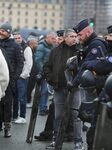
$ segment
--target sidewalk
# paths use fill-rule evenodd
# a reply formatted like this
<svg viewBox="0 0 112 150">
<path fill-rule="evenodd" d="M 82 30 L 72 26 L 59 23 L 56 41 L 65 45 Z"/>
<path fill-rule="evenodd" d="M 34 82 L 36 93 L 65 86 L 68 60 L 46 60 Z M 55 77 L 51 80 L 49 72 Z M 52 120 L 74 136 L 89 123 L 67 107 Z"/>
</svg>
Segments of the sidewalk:
<svg viewBox="0 0 112 150">
<path fill-rule="evenodd" d="M 10 138 L 4 138 L 3 136 L 3 132 L 4 131 L 0 132 L 0 150 L 21 150 L 19 149 L 24 150 L 45 150 L 46 146 L 50 143 L 48 142 L 40 142 L 33 140 L 32 144 L 30 144 L 26 143 L 26 139 L 27 133 L 29 122 L 31 110 L 31 108 L 27 108 L 27 123 L 23 125 L 24 124 L 19 125 L 21 124 L 14 124 L 13 122 L 12 126 L 12 130 L 11 128 L 12 133 L 12 137 Z M 47 116 L 37 116 L 37 118 L 35 130 L 34 135 L 38 135 L 41 131 L 43 131 L 45 124 L 45 123 Z M 69 142 L 71 143 L 64 143 L 63 145 L 63 149 L 61 150 L 72 150 L 73 148 L 73 143 Z M 85 149 L 83 150 L 86 150 L 86 145 L 85 143 Z M 85 138 L 85 132 L 84 134 L 84 140 Z"/>
</svg>

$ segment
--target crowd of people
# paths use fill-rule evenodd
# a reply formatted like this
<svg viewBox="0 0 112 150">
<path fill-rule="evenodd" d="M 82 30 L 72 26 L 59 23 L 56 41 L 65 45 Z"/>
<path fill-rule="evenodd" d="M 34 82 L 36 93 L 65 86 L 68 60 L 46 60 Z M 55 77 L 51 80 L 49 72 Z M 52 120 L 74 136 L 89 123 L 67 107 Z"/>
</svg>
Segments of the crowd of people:
<svg viewBox="0 0 112 150">
<path fill-rule="evenodd" d="M 70 105 L 70 113 L 65 136 L 64 141 L 74 141 L 74 146 L 73 150 L 84 150 L 82 132 L 84 128 L 84 122 L 80 119 L 78 115 L 81 103 L 85 101 L 93 101 L 93 99 L 101 97 L 104 86 L 104 83 L 96 86 L 94 90 L 86 90 L 87 82 L 82 83 L 82 79 L 83 73 L 87 70 L 91 71 L 95 76 L 95 78 L 105 76 L 109 75 L 112 70 L 112 57 L 111 53 L 112 45 L 112 26 L 107 27 L 108 34 L 101 38 L 95 33 L 94 29 L 90 25 L 89 19 L 84 19 L 78 23 L 75 27 L 62 30 L 55 31 L 49 31 L 44 37 L 40 38 L 34 33 L 30 33 L 30 34 L 26 41 L 19 32 L 13 32 L 11 24 L 9 22 L 3 23 L 0 27 L 0 56 L 1 58 L 0 63 L 1 67 L 0 78 L 0 130 L 3 130 L 4 126 L 4 138 L 11 137 L 10 127 L 12 123 L 19 124 L 26 124 L 26 108 L 31 107 L 32 103 L 32 93 L 35 88 L 36 82 L 39 82 L 41 89 L 40 93 L 39 106 L 39 111 L 38 115 L 44 116 L 48 115 L 44 131 L 39 134 L 41 135 L 36 135 L 35 139 L 39 141 L 44 141 L 49 140 L 52 142 L 45 149 L 54 149 L 58 135 L 60 127 L 60 123 L 64 112 L 65 104 L 68 94 L 70 93 L 71 104 Z M 94 118 L 90 128 L 86 127 L 87 131 L 87 146 L 88 150 L 92 150 L 96 123 Z M 72 76 L 69 76 L 70 80 L 67 80 L 65 73 L 65 71 L 67 68 L 67 60 L 73 57 L 75 56 L 77 60 L 75 64 L 72 64 L 72 69 L 70 68 L 71 73 L 72 71 Z M 48 108 L 48 103 L 49 97 L 52 97 L 51 102 L 49 109 Z M 41 77 L 41 80 L 37 81 L 37 76 Z"/>
</svg>

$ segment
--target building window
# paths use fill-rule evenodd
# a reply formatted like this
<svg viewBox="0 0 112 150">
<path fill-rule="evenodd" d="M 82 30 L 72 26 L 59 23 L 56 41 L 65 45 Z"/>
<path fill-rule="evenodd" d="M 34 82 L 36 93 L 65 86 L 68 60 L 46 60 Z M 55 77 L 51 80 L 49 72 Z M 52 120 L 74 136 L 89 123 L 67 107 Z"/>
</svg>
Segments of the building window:
<svg viewBox="0 0 112 150">
<path fill-rule="evenodd" d="M 39 13 L 35 12 L 35 16 L 38 16 L 38 14 Z"/>
<path fill-rule="evenodd" d="M 25 23 L 28 23 L 28 19 L 25 19 Z"/>
<path fill-rule="evenodd" d="M 51 27 L 51 30 L 54 30 L 54 27 Z"/>
<path fill-rule="evenodd" d="M 38 8 L 38 4 L 36 4 L 35 7 L 36 10 Z"/>
<path fill-rule="evenodd" d="M 12 7 L 12 3 L 9 3 L 8 7 L 9 11 Z"/>
<path fill-rule="evenodd" d="M 60 13 L 60 17 L 64 16 L 62 15 L 64 14 Z"/>
<path fill-rule="evenodd" d="M 47 5 L 45 5 L 45 9 L 47 9 Z"/>
<path fill-rule="evenodd" d="M 47 20 L 44 20 L 44 24 L 47 24 Z"/>
<path fill-rule="evenodd" d="M 55 23 L 53 19 L 50 20 L 51 24 L 54 24 Z"/>
<path fill-rule="evenodd" d="M 38 20 L 36 18 L 34 22 L 36 25 L 38 22 Z"/>
<path fill-rule="evenodd" d="M 22 7 L 21 6 L 20 2 L 18 5 L 18 8 Z"/>
<path fill-rule="evenodd" d="M 12 11 L 10 9 L 9 14 L 10 15 L 12 15 Z"/>
<path fill-rule="evenodd" d="M 45 11 L 44 16 L 47 16 L 47 12 L 46 13 Z"/>
<path fill-rule="evenodd" d="M 25 15 L 28 16 L 28 12 L 25 12 Z"/>
<path fill-rule="evenodd" d="M 17 23 L 20 23 L 20 18 L 18 18 L 17 21 Z"/>
<path fill-rule="evenodd" d="M 55 13 L 52 13 L 52 17 L 56 16 L 55 15 Z"/>
<path fill-rule="evenodd" d="M 1 22 L 5 22 L 3 21 L 5 20 L 3 16 L 1 19 Z"/>
<path fill-rule="evenodd" d="M 6 6 L 5 5 L 5 3 L 2 3 L 2 7 Z"/>
<path fill-rule="evenodd" d="M 55 7 L 53 4 L 53 9 L 54 11 Z"/>
<path fill-rule="evenodd" d="M 28 8 L 28 4 L 26 4 L 26 8 Z"/>
<path fill-rule="evenodd" d="M 61 26 L 63 23 L 63 21 L 61 19 L 59 23 L 60 23 Z"/>
<path fill-rule="evenodd" d="M 19 11 L 16 13 L 19 15 L 22 13 Z"/>
<path fill-rule="evenodd" d="M 6 11 L 2 10 L 2 14 L 5 14 L 5 12 Z"/>
<path fill-rule="evenodd" d="M 9 22 L 12 22 L 12 18 L 9 18 Z"/>
<path fill-rule="evenodd" d="M 60 6 L 61 11 L 63 8 L 63 6 Z"/>
</svg>

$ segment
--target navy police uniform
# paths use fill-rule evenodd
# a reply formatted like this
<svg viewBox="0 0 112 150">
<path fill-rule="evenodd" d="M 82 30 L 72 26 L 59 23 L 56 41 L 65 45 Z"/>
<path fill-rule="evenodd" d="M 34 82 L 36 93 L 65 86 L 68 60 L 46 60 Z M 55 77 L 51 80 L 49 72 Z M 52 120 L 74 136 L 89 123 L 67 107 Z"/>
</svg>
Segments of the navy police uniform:
<svg viewBox="0 0 112 150">
<path fill-rule="evenodd" d="M 103 59 L 99 60 L 96 61 L 96 64 L 93 64 L 92 69 L 99 75 L 106 75 L 110 73 L 111 71 L 112 73 L 112 40 L 107 40 L 108 48 L 108 53 Z M 108 28 L 107 26 L 108 34 L 112 33 L 112 26 L 109 26 Z"/>
<path fill-rule="evenodd" d="M 86 56 L 80 69 L 79 72 L 73 82 L 73 85 L 76 86 L 80 84 L 80 79 L 83 71 L 86 69 L 92 70 L 92 67 L 93 69 L 96 64 L 97 64 L 98 58 L 100 58 L 106 55 L 107 51 L 107 43 L 102 39 L 98 38 L 96 34 L 93 32 L 90 36 L 88 40 L 85 42 L 83 46 L 85 47 L 85 56 Z M 78 33 L 84 29 L 89 26 L 89 19 L 86 19 L 82 21 L 75 27 L 73 29 Z M 101 67 L 103 67 L 102 65 Z"/>
<path fill-rule="evenodd" d="M 84 44 L 86 56 L 76 77 L 73 82 L 74 87 L 75 85 L 78 86 L 80 84 L 81 78 L 83 71 L 87 69 L 91 70 L 95 67 L 99 60 L 98 59 L 106 56 L 107 52 L 107 43 L 103 40 L 97 37 L 97 35 L 93 32 L 89 37 L 85 43 Z M 94 136 L 94 127 L 91 126 L 91 127 L 87 133 L 87 138 L 88 150 L 91 150 L 92 149 L 92 145 Z M 90 23 L 89 19 L 86 19 L 80 22 L 79 23 L 74 29 L 74 30 L 78 33 L 87 27 L 88 27 Z M 103 68 L 103 64 L 101 64 L 100 67 Z M 100 68 L 99 69 L 100 71 Z"/>
</svg>

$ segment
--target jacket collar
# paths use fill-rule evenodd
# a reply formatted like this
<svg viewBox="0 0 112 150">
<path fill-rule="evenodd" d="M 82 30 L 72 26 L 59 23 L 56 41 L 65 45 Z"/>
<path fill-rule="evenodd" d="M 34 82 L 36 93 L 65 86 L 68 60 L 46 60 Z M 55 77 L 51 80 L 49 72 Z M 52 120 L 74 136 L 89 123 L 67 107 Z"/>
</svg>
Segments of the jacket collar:
<svg viewBox="0 0 112 150">
<path fill-rule="evenodd" d="M 88 46 L 94 38 L 98 37 L 97 36 L 95 32 L 93 32 L 90 36 L 88 40 L 84 43 L 84 46 Z"/>
</svg>

